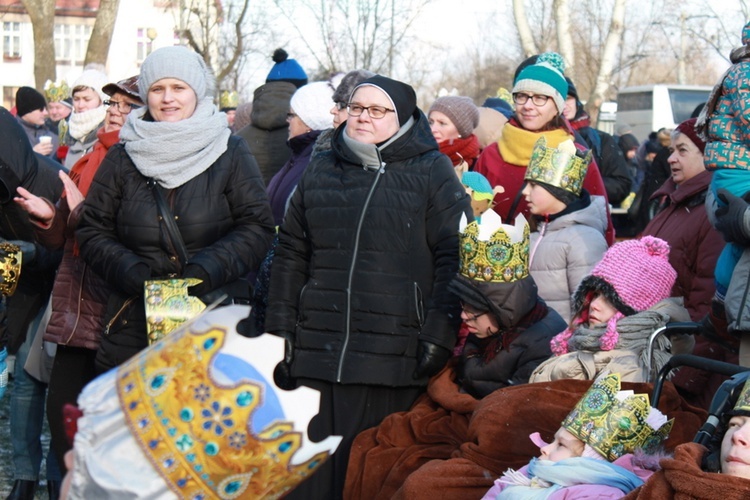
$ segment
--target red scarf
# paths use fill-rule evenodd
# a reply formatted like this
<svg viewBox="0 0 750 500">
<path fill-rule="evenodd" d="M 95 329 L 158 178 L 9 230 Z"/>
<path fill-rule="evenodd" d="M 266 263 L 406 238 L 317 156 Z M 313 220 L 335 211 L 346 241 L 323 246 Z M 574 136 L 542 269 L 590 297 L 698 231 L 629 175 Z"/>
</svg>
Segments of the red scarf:
<svg viewBox="0 0 750 500">
<path fill-rule="evenodd" d="M 119 142 L 119 129 L 109 132 L 105 132 L 102 126 L 97 133 L 98 140 L 93 147 L 92 151 L 82 157 L 75 163 L 70 172 L 70 178 L 74 181 L 84 197 L 86 196 L 94 176 L 98 169 L 109 148 L 113 145 Z"/>
<path fill-rule="evenodd" d="M 480 147 L 479 142 L 476 136 L 472 133 L 469 137 L 443 141 L 439 143 L 439 151 L 450 158 L 454 166 L 459 165 L 462 161 L 466 161 L 471 168 L 480 152 Z"/>
</svg>

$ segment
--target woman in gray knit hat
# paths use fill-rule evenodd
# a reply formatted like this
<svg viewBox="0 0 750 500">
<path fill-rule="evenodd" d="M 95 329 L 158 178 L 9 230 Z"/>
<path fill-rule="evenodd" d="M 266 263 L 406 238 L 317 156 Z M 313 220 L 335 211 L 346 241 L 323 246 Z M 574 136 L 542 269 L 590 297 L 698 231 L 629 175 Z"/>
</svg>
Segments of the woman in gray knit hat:
<svg viewBox="0 0 750 500">
<path fill-rule="evenodd" d="M 434 138 L 438 143 L 441 152 L 450 158 L 459 177 L 465 172 L 472 168 L 480 152 L 479 141 L 473 132 L 479 123 L 479 111 L 471 98 L 463 96 L 444 96 L 438 98 L 431 107 L 428 113 L 429 124 Z"/>
<path fill-rule="evenodd" d="M 146 106 L 130 112 L 120 134 L 121 143 L 110 148 L 90 188 L 76 235 L 81 253 L 87 264 L 113 287 L 104 320 L 107 326 L 96 356 L 97 369 L 102 372 L 125 361 L 148 344 L 144 300 L 144 281 L 163 277 L 196 278 L 201 281 L 187 291 L 208 304 L 225 294 L 235 301 L 250 298 L 244 277 L 258 267 L 268 249 L 274 234 L 273 222 L 264 184 L 257 165 L 245 141 L 231 134 L 226 117 L 214 104 L 215 79 L 199 55 L 182 46 L 160 48 L 148 56 L 142 65 L 139 80 L 139 93 Z"/>
</svg>

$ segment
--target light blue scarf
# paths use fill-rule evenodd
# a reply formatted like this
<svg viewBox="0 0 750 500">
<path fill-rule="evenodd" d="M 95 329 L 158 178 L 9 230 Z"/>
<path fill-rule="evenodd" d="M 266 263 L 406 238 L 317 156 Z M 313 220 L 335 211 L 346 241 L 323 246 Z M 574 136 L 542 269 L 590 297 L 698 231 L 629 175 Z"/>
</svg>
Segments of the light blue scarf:
<svg viewBox="0 0 750 500">
<path fill-rule="evenodd" d="M 530 486 L 519 484 L 506 487 L 496 498 L 501 499 L 539 500 L 546 499 L 560 489 L 571 486 L 584 484 L 608 486 L 620 489 L 626 494 L 643 484 L 642 480 L 632 472 L 620 466 L 607 462 L 584 457 L 576 457 L 554 462 L 533 458 L 526 470 L 530 478 L 540 480 L 550 484 L 550 486 L 536 485 Z"/>
</svg>

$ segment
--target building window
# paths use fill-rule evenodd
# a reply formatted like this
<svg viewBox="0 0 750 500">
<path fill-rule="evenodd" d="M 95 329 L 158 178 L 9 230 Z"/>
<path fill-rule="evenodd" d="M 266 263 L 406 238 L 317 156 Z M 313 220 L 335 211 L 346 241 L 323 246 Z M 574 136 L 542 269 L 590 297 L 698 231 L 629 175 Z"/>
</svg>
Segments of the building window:
<svg viewBox="0 0 750 500">
<path fill-rule="evenodd" d="M 3 52 L 4 60 L 17 60 L 21 58 L 21 26 L 19 22 L 3 22 Z"/>
<path fill-rule="evenodd" d="M 145 58 L 153 51 L 153 38 L 155 38 L 156 33 L 154 29 L 142 28 L 138 28 L 136 37 L 137 49 L 137 59 L 138 63 L 142 63 Z"/>
<path fill-rule="evenodd" d="M 82 64 L 85 58 L 88 43 L 92 30 L 91 26 L 76 24 L 61 24 L 55 25 L 54 34 L 56 61 L 59 63 L 74 64 Z"/>
</svg>

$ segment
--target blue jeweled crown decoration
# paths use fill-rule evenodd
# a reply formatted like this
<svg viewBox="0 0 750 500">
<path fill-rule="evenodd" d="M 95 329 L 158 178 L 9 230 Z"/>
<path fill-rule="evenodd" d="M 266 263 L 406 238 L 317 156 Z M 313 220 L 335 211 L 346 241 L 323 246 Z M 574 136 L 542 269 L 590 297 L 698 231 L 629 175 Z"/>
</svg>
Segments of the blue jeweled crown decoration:
<svg viewBox="0 0 750 500">
<path fill-rule="evenodd" d="M 592 155 L 590 150 L 584 155 L 576 148 L 572 140 L 563 141 L 557 148 L 549 148 L 545 137 L 543 136 L 538 139 L 533 148 L 530 161 L 525 174 L 525 180 L 535 181 L 561 188 L 579 197 Z"/>
<path fill-rule="evenodd" d="M 297 484 L 315 471 L 335 450 L 341 438 L 333 435 L 318 443 L 311 443 L 305 431 L 310 420 L 318 412 L 319 392 L 304 387 L 291 391 L 282 391 L 273 384 L 272 372 L 275 365 L 283 356 L 283 340 L 267 334 L 251 339 L 241 337 L 234 329 L 237 320 L 247 316 L 248 307 L 232 306 L 208 313 L 168 335 L 118 368 L 116 384 L 121 406 L 132 434 L 148 459 L 173 492 L 181 498 L 275 498 L 285 495 Z"/>
<path fill-rule="evenodd" d="M 466 215 L 462 216 L 459 229 L 460 247 L 460 274 L 470 279 L 485 282 L 511 282 L 526 278 L 529 274 L 529 225 L 521 214 L 516 217 L 514 225 L 503 224 L 499 214 L 490 209 L 483 213 L 479 221 L 467 222 Z"/>
<path fill-rule="evenodd" d="M 625 454 L 632 453 L 638 448 L 652 453 L 668 436 L 673 426 L 674 420 L 669 420 L 658 410 L 650 406 L 649 397 L 645 394 L 635 394 L 631 391 L 621 391 L 620 375 L 616 373 L 600 377 L 593 384 L 563 422 L 562 426 L 611 462 Z"/>
</svg>

